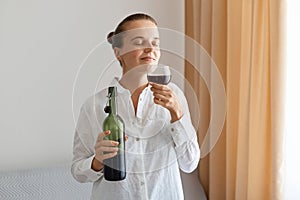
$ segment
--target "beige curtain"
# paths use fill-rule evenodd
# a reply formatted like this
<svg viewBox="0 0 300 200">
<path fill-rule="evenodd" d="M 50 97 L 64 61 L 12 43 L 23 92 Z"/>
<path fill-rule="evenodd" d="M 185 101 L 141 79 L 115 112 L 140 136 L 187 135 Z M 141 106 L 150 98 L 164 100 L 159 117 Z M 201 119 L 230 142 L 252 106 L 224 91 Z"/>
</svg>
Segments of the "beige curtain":
<svg viewBox="0 0 300 200">
<path fill-rule="evenodd" d="M 254 200 L 284 199 L 284 176 L 283 146 L 284 142 L 283 131 L 284 122 L 283 115 L 284 62 L 285 0 L 185 0 L 186 34 L 201 45 L 212 58 L 219 70 L 226 89 L 226 107 L 227 111 L 225 124 L 222 133 L 211 152 L 200 161 L 199 169 L 200 179 L 210 200 L 221 199 Z M 191 57 L 197 61 L 195 67 L 193 63 L 186 61 L 185 77 L 192 86 L 198 98 L 198 102 L 188 102 L 193 106 L 199 106 L 201 113 L 200 123 L 198 129 L 198 138 L 201 149 L 211 120 L 211 102 L 209 89 L 210 85 L 205 82 L 196 68 L 204 68 L 199 51 L 195 51 L 195 47 L 187 41 L 186 46 L 186 57 Z M 196 117 L 198 113 L 192 113 L 192 117 Z"/>
</svg>

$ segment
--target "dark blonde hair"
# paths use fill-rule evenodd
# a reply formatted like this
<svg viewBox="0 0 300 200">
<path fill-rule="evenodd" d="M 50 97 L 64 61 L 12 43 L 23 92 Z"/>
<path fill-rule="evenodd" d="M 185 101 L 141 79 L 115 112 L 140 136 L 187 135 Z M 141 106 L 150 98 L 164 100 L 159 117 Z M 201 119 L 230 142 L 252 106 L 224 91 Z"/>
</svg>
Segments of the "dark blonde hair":
<svg viewBox="0 0 300 200">
<path fill-rule="evenodd" d="M 155 19 L 148 15 L 143 13 L 137 13 L 128 16 L 120 22 L 115 31 L 111 32 L 107 35 L 107 40 L 112 46 L 112 48 L 117 47 L 122 47 L 123 43 L 122 41 L 123 37 L 121 33 L 128 30 L 126 28 L 126 23 L 133 21 L 140 20 L 148 20 L 152 22 L 156 25 L 157 25 L 157 21 L 156 23 Z"/>
</svg>

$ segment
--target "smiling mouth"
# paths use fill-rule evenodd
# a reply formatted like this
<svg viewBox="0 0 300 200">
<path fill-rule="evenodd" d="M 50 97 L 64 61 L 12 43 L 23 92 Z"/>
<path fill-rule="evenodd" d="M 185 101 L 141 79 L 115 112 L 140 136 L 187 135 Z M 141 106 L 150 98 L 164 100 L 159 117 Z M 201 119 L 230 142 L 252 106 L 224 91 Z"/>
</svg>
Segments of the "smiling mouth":
<svg viewBox="0 0 300 200">
<path fill-rule="evenodd" d="M 144 57 L 142 58 L 141 59 L 141 60 L 148 61 L 155 61 L 155 59 L 151 57 Z"/>
</svg>

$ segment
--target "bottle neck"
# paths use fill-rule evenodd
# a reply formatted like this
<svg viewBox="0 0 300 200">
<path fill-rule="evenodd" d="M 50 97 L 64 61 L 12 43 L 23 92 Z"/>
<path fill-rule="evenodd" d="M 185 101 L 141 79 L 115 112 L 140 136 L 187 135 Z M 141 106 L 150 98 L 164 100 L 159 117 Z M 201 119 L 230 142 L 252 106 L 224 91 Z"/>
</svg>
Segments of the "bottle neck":
<svg viewBox="0 0 300 200">
<path fill-rule="evenodd" d="M 112 95 L 109 100 L 110 112 L 110 114 L 116 115 L 117 113 L 117 105 L 116 96 L 114 95 Z"/>
<path fill-rule="evenodd" d="M 109 87 L 108 90 L 108 98 L 109 108 L 109 112 L 110 116 L 111 114 L 113 115 L 117 115 L 117 87 L 113 86 L 115 87 Z"/>
</svg>

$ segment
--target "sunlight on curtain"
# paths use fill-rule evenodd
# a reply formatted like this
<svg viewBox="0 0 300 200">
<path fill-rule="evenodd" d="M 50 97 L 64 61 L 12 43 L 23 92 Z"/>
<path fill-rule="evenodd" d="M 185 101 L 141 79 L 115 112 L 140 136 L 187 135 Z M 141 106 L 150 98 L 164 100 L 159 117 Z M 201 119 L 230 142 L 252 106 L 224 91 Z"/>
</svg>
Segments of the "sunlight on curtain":
<svg viewBox="0 0 300 200">
<path fill-rule="evenodd" d="M 217 65 L 222 75 L 225 84 L 227 95 L 227 116 L 226 125 L 218 141 L 209 155 L 200 161 L 199 171 L 201 180 L 209 199 L 213 200 L 234 199 L 239 200 L 266 199 L 279 200 L 284 198 L 284 159 L 283 150 L 284 144 L 283 119 L 284 107 L 285 59 L 284 55 L 285 45 L 285 0 L 216 0 L 212 1 L 202 0 L 186 0 L 186 34 L 201 44 L 211 56 Z M 203 144 L 203 138 L 210 120 L 210 106 L 211 100 L 205 86 L 189 64 L 186 64 L 185 75 L 197 92 L 200 108 L 201 120 L 198 132 L 199 144 Z M 191 47 L 186 46 L 186 54 L 200 57 L 199 68 L 207 68 L 207 65 L 201 63 L 201 55 Z"/>
</svg>

